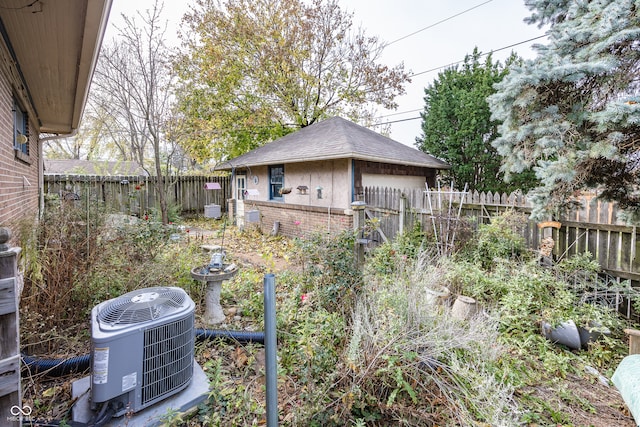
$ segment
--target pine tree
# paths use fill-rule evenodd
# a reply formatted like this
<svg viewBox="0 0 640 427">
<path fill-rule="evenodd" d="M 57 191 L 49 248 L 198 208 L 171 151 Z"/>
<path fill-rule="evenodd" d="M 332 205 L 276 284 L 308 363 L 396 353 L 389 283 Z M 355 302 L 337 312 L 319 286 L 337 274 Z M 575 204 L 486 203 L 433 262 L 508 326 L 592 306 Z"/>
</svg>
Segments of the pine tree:
<svg viewBox="0 0 640 427">
<path fill-rule="evenodd" d="M 527 182 L 531 182 L 530 172 L 528 180 L 515 179 L 510 183 L 505 183 L 500 172 L 500 157 L 490 143 L 498 136 L 497 127 L 499 122 L 491 119 L 491 114 L 486 98 L 495 92 L 493 85 L 501 80 L 508 70 L 498 62 L 493 62 L 491 54 L 481 61 L 482 54 L 476 48 L 471 55 L 467 55 L 461 67 L 456 66 L 448 68 L 439 74 L 436 80 L 425 89 L 425 108 L 421 114 L 423 135 L 416 139 L 416 147 L 446 161 L 452 166 L 445 178 L 453 180 L 460 187 L 466 184 L 472 190 L 498 192 L 508 192 L 518 189 L 528 189 Z M 516 57 L 512 56 L 507 63 L 517 61 Z"/>
<path fill-rule="evenodd" d="M 640 196 L 638 189 L 640 174 L 640 103 L 637 79 L 640 55 L 640 5 L 634 0 L 586 1 L 549 0 L 527 0 L 526 4 L 533 13 L 528 22 L 542 26 L 549 25 L 548 44 L 536 46 L 538 57 L 511 68 L 509 73 L 496 87 L 498 92 L 488 98 L 493 118 L 501 121 L 500 136 L 493 144 L 503 158 L 502 169 L 507 175 L 533 169 L 541 185 L 530 193 L 534 203 L 533 218 L 541 219 L 558 213 L 575 203 L 575 196 L 584 190 L 597 190 L 600 199 L 615 201 L 633 217 L 640 213 Z"/>
</svg>

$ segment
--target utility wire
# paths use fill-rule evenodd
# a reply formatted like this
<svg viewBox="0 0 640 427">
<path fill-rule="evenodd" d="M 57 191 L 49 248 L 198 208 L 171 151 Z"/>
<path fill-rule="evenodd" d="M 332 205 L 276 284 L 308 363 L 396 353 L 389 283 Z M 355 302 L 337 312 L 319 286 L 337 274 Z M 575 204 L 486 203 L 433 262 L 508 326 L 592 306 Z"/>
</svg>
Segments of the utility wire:
<svg viewBox="0 0 640 427">
<path fill-rule="evenodd" d="M 414 120 L 421 119 L 421 116 L 417 116 L 419 117 L 413 117 L 404 119 L 400 119 L 391 121 L 389 121 L 382 123 L 373 124 L 371 125 L 372 127 L 376 126 L 380 126 L 384 125 L 397 123 Z"/>
<path fill-rule="evenodd" d="M 383 49 L 390 45 L 403 40 L 421 32 L 434 27 L 440 24 L 459 16 L 493 1 L 494 0 L 488 0 L 484 2 L 463 11 L 443 19 L 427 26 L 404 36 L 387 43 L 382 46 Z"/>
<path fill-rule="evenodd" d="M 526 43 L 545 37 L 547 34 L 539 36 L 533 38 L 516 43 L 493 50 L 487 53 L 483 53 L 479 56 L 486 56 L 490 54 L 517 46 Z M 461 60 L 449 64 L 437 67 L 410 75 L 410 77 L 414 77 L 420 75 L 446 68 L 462 63 L 465 60 Z M 385 125 L 403 122 L 408 121 L 422 119 L 419 115 L 418 117 L 414 117 L 384 122 L 371 125 L 372 127 Z M 393 113 L 376 117 L 378 118 L 382 118 L 394 116 L 423 110 L 421 109 L 414 109 L 401 112 Z"/>
<path fill-rule="evenodd" d="M 548 35 L 544 34 L 539 36 L 532 38 L 516 43 L 507 46 L 492 50 L 488 52 L 480 54 L 479 57 L 485 56 L 507 49 L 523 44 L 540 39 Z M 450 67 L 464 62 L 464 60 L 460 60 L 446 65 L 440 66 L 423 71 L 411 74 L 409 77 L 414 77 L 441 69 Z"/>
<path fill-rule="evenodd" d="M 418 111 L 422 111 L 422 109 L 412 109 L 414 110 L 409 110 L 405 111 L 392 113 L 376 117 L 378 118 L 382 118 L 395 116 L 405 114 L 414 112 Z"/>
<path fill-rule="evenodd" d="M 517 46 L 523 44 L 545 37 L 547 36 L 544 34 L 539 36 L 496 49 L 480 54 L 479 57 L 487 56 L 487 55 Z M 463 60 L 456 61 L 445 65 L 443 65 L 426 70 L 414 73 L 407 76 L 410 78 L 453 66 L 464 62 L 464 58 Z M 378 118 L 388 117 L 390 116 L 417 111 L 418 110 L 407 110 L 409 111 L 395 113 L 391 113 L 383 116 L 379 116 Z"/>
</svg>

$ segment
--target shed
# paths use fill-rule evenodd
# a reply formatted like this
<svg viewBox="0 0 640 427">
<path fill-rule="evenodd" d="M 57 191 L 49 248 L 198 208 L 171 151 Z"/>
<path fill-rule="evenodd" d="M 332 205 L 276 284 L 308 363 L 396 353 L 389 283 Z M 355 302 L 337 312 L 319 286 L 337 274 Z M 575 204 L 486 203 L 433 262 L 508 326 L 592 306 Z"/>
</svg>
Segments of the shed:
<svg viewBox="0 0 640 427">
<path fill-rule="evenodd" d="M 341 117 L 332 117 L 285 136 L 222 164 L 220 169 L 231 171 L 233 176 L 234 198 L 230 206 L 236 206 L 234 214 L 236 220 L 243 226 L 244 210 L 260 210 L 260 226 L 266 230 L 278 221 L 280 233 L 291 235 L 320 228 L 334 232 L 351 226 L 351 203 L 362 198 L 364 187 L 424 188 L 425 184 L 434 185 L 439 170 L 451 168 L 447 163 L 419 150 L 389 138 Z"/>
</svg>

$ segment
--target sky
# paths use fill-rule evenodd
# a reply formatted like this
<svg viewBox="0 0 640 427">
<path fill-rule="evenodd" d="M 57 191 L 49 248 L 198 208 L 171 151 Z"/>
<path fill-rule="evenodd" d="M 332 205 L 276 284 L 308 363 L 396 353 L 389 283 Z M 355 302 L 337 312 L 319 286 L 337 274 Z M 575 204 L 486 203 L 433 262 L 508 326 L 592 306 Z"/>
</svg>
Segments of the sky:
<svg viewBox="0 0 640 427">
<path fill-rule="evenodd" d="M 413 76 L 412 81 L 405 86 L 406 94 L 395 99 L 399 106 L 395 111 L 378 109 L 382 123 L 389 123 L 391 138 L 410 146 L 414 146 L 416 137 L 421 136 L 421 122 L 419 115 L 424 106 L 424 89 L 430 85 L 447 66 L 463 60 L 476 46 L 482 54 L 494 51 L 493 58 L 502 62 L 514 51 L 526 59 L 534 58 L 536 54 L 531 48 L 532 43 L 545 43 L 545 38 L 525 43 L 521 42 L 545 35 L 545 30 L 525 23 L 523 19 L 531 14 L 521 0 L 339 0 L 342 9 L 353 14 L 354 25 L 362 27 L 367 35 L 376 36 L 387 45 L 380 60 L 384 65 L 393 66 L 402 63 Z M 155 0 L 113 0 L 109 24 L 105 38 L 109 39 L 115 33 L 114 26 L 119 23 L 121 14 L 134 15 L 136 11 L 150 8 Z M 176 33 L 180 19 L 192 1 L 188 0 L 165 0 L 163 13 L 168 25 L 167 37 L 171 38 Z M 382 129 L 374 127 L 375 132 Z"/>
</svg>

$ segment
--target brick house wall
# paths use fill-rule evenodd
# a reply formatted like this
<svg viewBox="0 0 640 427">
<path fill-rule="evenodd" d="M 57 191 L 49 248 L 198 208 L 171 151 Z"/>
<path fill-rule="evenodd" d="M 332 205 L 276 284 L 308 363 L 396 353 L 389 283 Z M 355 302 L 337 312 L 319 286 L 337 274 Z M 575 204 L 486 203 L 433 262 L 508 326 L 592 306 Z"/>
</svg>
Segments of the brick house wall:
<svg viewBox="0 0 640 427">
<path fill-rule="evenodd" d="M 260 220 L 256 225 L 263 233 L 267 234 L 271 232 L 275 222 L 279 221 L 279 234 L 289 237 L 299 237 L 308 235 L 314 232 L 326 232 L 337 235 L 340 231 L 353 229 L 353 216 L 351 210 L 303 205 L 288 204 L 266 201 L 245 201 L 245 212 L 258 209 Z M 253 224 L 245 222 L 245 227 L 249 227 Z"/>
<path fill-rule="evenodd" d="M 39 138 L 39 133 L 34 116 L 32 107 L 29 103 L 24 89 L 16 90 L 24 87 L 18 74 L 11 61 L 6 61 L 9 55 L 5 45 L 0 41 L 0 107 L 0 226 L 9 227 L 15 237 L 17 230 L 17 223 L 23 219 L 36 218 L 39 210 L 40 162 Z M 14 130 L 13 113 L 14 99 L 18 101 L 28 116 L 28 155 L 14 150 Z"/>
</svg>

